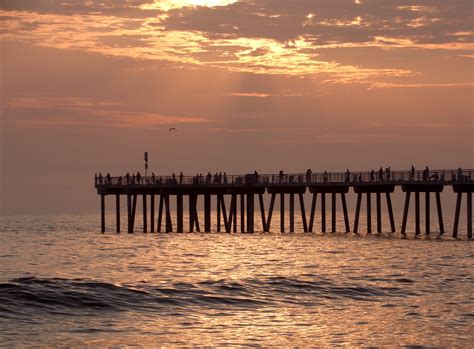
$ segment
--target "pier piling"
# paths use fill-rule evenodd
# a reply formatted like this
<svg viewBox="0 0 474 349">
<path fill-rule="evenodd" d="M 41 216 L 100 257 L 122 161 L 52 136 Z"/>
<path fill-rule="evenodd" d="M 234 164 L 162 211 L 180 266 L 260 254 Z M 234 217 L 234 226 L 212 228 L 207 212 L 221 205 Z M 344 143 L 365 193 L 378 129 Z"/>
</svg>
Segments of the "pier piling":
<svg viewBox="0 0 474 349">
<path fill-rule="evenodd" d="M 176 213 L 177 217 L 177 232 L 179 233 L 183 233 L 184 231 L 184 227 L 183 222 L 184 218 L 183 203 L 183 196 L 182 194 L 178 194 L 176 198 L 176 205 L 177 209 Z"/>
<path fill-rule="evenodd" d="M 332 206 L 331 213 L 331 230 L 334 234 L 336 231 L 336 193 L 331 193 L 331 202 Z"/>
<path fill-rule="evenodd" d="M 301 213 L 302 218 L 303 230 L 306 234 L 308 232 L 308 228 L 307 223 L 305 206 L 303 194 L 301 193 L 298 194 L 299 198 L 299 201 Z"/>
<path fill-rule="evenodd" d="M 443 191 L 444 185 L 439 183 L 431 183 L 421 182 L 423 183 L 409 184 L 402 185 L 402 190 L 406 193 L 405 206 L 402 225 L 402 234 L 406 236 L 406 228 L 409 210 L 410 198 L 411 193 L 414 193 L 415 197 L 415 236 L 419 236 L 421 233 L 420 193 L 425 193 L 425 234 L 428 235 L 431 233 L 431 206 L 430 197 L 431 193 L 434 193 L 436 198 L 440 234 L 444 233 L 441 203 L 440 198 L 440 193 Z"/>
<path fill-rule="evenodd" d="M 455 215 L 453 231 L 453 237 L 456 238 L 458 237 L 459 220 L 460 220 L 461 205 L 463 194 L 466 194 L 467 203 L 466 208 L 466 218 L 467 220 L 466 225 L 467 235 L 468 239 L 472 239 L 473 235 L 472 227 L 473 223 L 472 200 L 472 195 L 474 191 L 474 181 L 470 181 L 465 179 L 453 184 L 453 191 L 457 194 L 457 198 Z"/>
<path fill-rule="evenodd" d="M 326 233 L 326 197 L 325 193 L 321 193 L 321 229 L 323 233 Z"/>
<path fill-rule="evenodd" d="M 467 192 L 467 228 L 468 238 L 471 239 L 472 239 L 473 235 L 472 228 L 473 219 L 472 204 L 472 194 L 471 192 Z"/>
<path fill-rule="evenodd" d="M 350 232 L 350 226 L 349 222 L 348 211 L 347 206 L 345 193 L 341 193 L 341 197 L 343 210 L 345 226 L 345 232 L 348 233 Z"/>
<path fill-rule="evenodd" d="M 147 198 L 146 194 L 143 194 L 142 197 L 143 201 L 142 201 L 143 219 L 143 232 L 146 233 L 147 233 Z"/>
<path fill-rule="evenodd" d="M 414 235 L 418 236 L 420 233 L 420 192 L 416 191 L 415 194 L 415 226 L 416 234 Z"/>
<path fill-rule="evenodd" d="M 406 229 L 408 216 L 410 200 L 411 192 L 406 192 L 406 195 L 404 209 L 402 225 L 401 233 L 404 235 L 406 235 Z"/>
<path fill-rule="evenodd" d="M 219 193 L 216 198 L 217 199 L 216 206 L 216 228 L 217 232 L 221 232 L 221 201 L 220 199 L 221 195 Z"/>
<path fill-rule="evenodd" d="M 258 194 L 259 198 L 259 202 L 261 219 L 262 223 L 263 231 L 266 232 L 266 222 L 265 211 L 263 195 L 264 194 L 260 193 Z"/>
<path fill-rule="evenodd" d="M 245 231 L 245 194 L 241 193 L 243 194 L 240 194 L 240 217 L 241 233 L 244 233 Z"/>
<path fill-rule="evenodd" d="M 237 194 L 233 193 L 232 196 L 232 201 L 231 208 L 233 224 L 233 232 L 236 233 L 237 233 Z"/>
<path fill-rule="evenodd" d="M 289 196 L 290 215 L 290 230 L 289 228 L 290 233 L 293 233 L 294 231 L 294 210 L 294 193 L 290 193 Z"/>
<path fill-rule="evenodd" d="M 369 192 L 367 192 L 367 234 L 371 234 L 372 232 L 372 226 L 371 211 L 372 213 L 371 204 L 371 193 Z"/>
<path fill-rule="evenodd" d="M 120 228 L 121 230 L 120 223 L 120 195 L 118 194 L 116 194 L 116 232 L 119 233 L 120 233 Z"/>
<path fill-rule="evenodd" d="M 426 235 L 430 235 L 430 194 L 429 192 L 425 192 L 425 233 Z"/>
<path fill-rule="evenodd" d="M 272 214 L 273 214 L 274 207 L 276 196 L 276 194 L 272 192 L 271 196 L 269 209 L 268 216 L 266 220 L 266 225 L 264 229 L 265 232 L 269 232 L 271 227 Z"/>
<path fill-rule="evenodd" d="M 283 233 L 285 232 L 285 197 L 284 193 L 281 193 L 280 196 L 280 232 Z"/>
<path fill-rule="evenodd" d="M 158 212 L 157 225 L 157 232 L 161 233 L 162 232 L 161 230 L 163 213 L 164 197 L 163 195 L 160 195 Z"/>
<path fill-rule="evenodd" d="M 309 232 L 313 232 L 314 222 L 316 208 L 317 200 L 317 193 L 313 193 L 312 197 L 312 201 L 310 213 L 309 230 Z"/>
<path fill-rule="evenodd" d="M 211 195 L 209 194 L 205 194 L 204 197 L 204 230 L 207 234 L 208 233 L 211 231 Z"/>
<path fill-rule="evenodd" d="M 102 194 L 101 197 L 101 232 L 104 233 L 105 233 L 105 195 Z"/>
<path fill-rule="evenodd" d="M 389 214 L 389 218 L 391 230 L 392 234 L 396 232 L 395 226 L 394 217 L 392 206 L 390 193 L 388 192 L 385 193 L 386 195 L 387 209 Z"/>
<path fill-rule="evenodd" d="M 438 219 L 440 231 L 440 235 L 443 235 L 445 231 L 444 228 L 443 217 L 441 203 L 440 193 L 438 192 L 435 193 L 436 197 L 437 211 L 438 215 Z"/>
<path fill-rule="evenodd" d="M 376 194 L 376 209 L 377 229 L 377 233 L 382 233 L 382 229 L 381 208 L 381 194 L 382 193 L 378 192 Z"/>
<path fill-rule="evenodd" d="M 247 232 L 252 233 L 254 233 L 254 195 L 252 192 L 251 194 L 247 194 Z"/>
<path fill-rule="evenodd" d="M 152 194 L 150 196 L 150 232 L 153 233 L 155 232 L 155 196 L 156 195 Z"/>
</svg>

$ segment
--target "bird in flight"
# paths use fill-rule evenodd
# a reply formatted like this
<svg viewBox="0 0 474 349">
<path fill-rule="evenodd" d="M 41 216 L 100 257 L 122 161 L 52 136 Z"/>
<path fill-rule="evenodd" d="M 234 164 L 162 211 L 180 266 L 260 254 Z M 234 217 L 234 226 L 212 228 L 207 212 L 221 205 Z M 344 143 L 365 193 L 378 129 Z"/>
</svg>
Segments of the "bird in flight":
<svg viewBox="0 0 474 349">
<path fill-rule="evenodd" d="M 176 131 L 177 131 L 177 129 L 173 127 L 171 128 L 169 128 L 169 132 Z"/>
</svg>

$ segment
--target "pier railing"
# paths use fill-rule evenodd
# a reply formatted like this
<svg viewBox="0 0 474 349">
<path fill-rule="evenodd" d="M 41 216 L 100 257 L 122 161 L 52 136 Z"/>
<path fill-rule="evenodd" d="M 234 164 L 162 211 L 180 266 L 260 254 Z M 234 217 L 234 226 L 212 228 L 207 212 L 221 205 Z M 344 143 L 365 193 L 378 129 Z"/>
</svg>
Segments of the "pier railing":
<svg viewBox="0 0 474 349">
<path fill-rule="evenodd" d="M 263 174 L 253 173 L 241 175 L 214 174 L 189 176 L 179 175 L 160 175 L 138 176 L 134 174 L 115 177 L 98 175 L 95 179 L 95 186 L 170 186 L 227 186 L 232 185 L 236 186 L 261 185 L 269 186 L 290 185 L 304 185 L 365 184 L 391 184 L 398 185 L 414 183 L 427 183 L 448 185 L 474 181 L 474 169 L 425 170 L 410 170 L 394 171 L 386 170 L 368 171 L 321 172 Z"/>
</svg>

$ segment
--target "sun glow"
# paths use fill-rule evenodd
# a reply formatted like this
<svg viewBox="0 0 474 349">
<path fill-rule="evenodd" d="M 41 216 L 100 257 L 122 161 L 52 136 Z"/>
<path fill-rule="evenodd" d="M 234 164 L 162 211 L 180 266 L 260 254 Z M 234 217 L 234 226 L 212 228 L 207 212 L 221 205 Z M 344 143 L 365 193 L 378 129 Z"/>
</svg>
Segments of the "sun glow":
<svg viewBox="0 0 474 349">
<path fill-rule="evenodd" d="M 195 6 L 204 6 L 208 7 L 225 6 L 229 5 L 238 1 L 239 0 L 155 0 L 154 3 L 141 6 L 142 9 L 161 9 L 167 11 L 171 9 L 184 7 Z"/>
</svg>

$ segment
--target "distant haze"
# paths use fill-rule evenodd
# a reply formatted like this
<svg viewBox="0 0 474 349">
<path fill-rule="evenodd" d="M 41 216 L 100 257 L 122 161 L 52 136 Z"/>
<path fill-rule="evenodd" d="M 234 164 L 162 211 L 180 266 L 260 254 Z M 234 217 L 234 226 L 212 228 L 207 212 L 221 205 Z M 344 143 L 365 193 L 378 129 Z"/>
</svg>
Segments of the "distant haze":
<svg viewBox="0 0 474 349">
<path fill-rule="evenodd" d="M 151 173 L 166 174 L 183 171 L 186 175 L 220 171 L 230 174 L 258 171 L 262 173 L 284 172 L 325 171 L 362 170 L 390 166 L 394 169 L 423 168 L 474 168 L 474 83 L 473 4 L 471 0 L 264 0 L 230 1 L 143 0 L 125 1 L 3 0 L 0 5 L 1 27 L 0 212 L 52 212 L 91 211 L 97 207 L 97 199 L 93 186 L 93 173 L 118 175 L 143 169 L 143 151 L 149 151 Z"/>
</svg>

